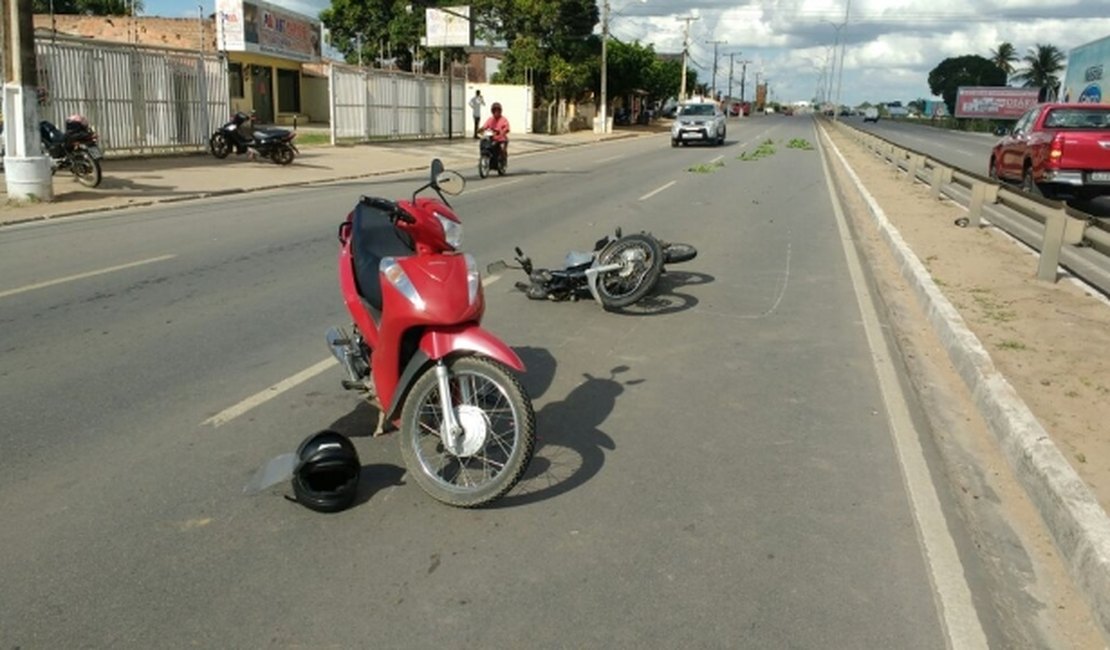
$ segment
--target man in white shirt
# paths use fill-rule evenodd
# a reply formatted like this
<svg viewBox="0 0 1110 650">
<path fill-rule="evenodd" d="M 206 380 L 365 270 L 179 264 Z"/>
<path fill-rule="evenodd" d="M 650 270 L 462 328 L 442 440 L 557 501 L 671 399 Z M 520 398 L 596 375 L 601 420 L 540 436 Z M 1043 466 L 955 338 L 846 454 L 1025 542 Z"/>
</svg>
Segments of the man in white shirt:
<svg viewBox="0 0 1110 650">
<path fill-rule="evenodd" d="M 481 107 L 485 105 L 485 101 L 481 94 L 480 90 L 476 90 L 475 96 L 469 101 L 469 104 L 472 109 L 474 124 L 474 138 L 479 139 L 479 126 L 481 119 Z"/>
</svg>

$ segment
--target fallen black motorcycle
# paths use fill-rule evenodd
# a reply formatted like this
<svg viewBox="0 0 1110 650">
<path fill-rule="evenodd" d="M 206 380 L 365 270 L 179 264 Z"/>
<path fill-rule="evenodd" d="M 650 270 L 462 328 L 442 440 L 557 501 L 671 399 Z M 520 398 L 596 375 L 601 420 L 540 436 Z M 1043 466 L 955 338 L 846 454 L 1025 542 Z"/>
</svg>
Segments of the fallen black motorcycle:
<svg viewBox="0 0 1110 650">
<path fill-rule="evenodd" d="M 209 147 L 212 154 L 219 159 L 224 159 L 234 150 L 236 154 L 244 154 L 250 149 L 255 150 L 260 157 L 267 158 L 280 165 L 289 165 L 300 152 L 293 143 L 296 133 L 285 128 L 253 129 L 253 139 L 246 139 L 239 128 L 252 117 L 242 112 L 237 112 L 233 117 L 210 137 Z"/>
<path fill-rule="evenodd" d="M 654 289 L 666 265 L 685 262 L 695 258 L 698 250 L 690 244 L 663 242 L 647 232 L 625 235 L 618 228 L 613 236 L 607 236 L 597 241 L 592 252 L 569 252 L 561 269 L 536 269 L 529 258 L 517 246 L 514 266 L 502 261 L 491 263 L 486 270 L 491 274 L 510 268 L 523 270 L 528 277 L 528 282 L 518 282 L 514 285 L 531 299 L 561 301 L 591 297 L 607 310 L 621 309 L 637 302 Z"/>
<path fill-rule="evenodd" d="M 507 162 L 502 154 L 502 149 L 499 143 L 493 141 L 493 131 L 488 129 L 483 132 L 479 145 L 479 161 L 478 170 L 480 178 L 487 178 L 491 169 L 495 169 L 499 175 L 504 175 L 507 170 Z"/>
</svg>

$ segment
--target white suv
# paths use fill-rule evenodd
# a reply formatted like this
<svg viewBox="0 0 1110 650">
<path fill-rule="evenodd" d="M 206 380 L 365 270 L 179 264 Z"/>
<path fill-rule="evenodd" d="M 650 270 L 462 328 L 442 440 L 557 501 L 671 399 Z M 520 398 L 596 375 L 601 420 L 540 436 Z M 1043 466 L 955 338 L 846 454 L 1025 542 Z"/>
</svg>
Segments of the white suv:
<svg viewBox="0 0 1110 650">
<path fill-rule="evenodd" d="M 715 103 L 703 102 L 705 103 L 688 103 L 680 105 L 671 130 L 671 139 L 672 147 L 677 147 L 680 143 L 684 145 L 692 141 L 706 142 L 718 145 L 724 144 L 726 133 L 725 115 Z"/>
</svg>

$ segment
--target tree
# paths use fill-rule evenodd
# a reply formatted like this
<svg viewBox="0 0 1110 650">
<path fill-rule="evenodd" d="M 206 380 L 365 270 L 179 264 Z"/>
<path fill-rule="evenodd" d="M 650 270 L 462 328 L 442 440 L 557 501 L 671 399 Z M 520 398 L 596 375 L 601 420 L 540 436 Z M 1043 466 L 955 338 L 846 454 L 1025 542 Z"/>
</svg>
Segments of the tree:
<svg viewBox="0 0 1110 650">
<path fill-rule="evenodd" d="M 53 0 L 32 0 L 32 6 L 33 12 L 39 14 L 47 14 L 52 12 L 56 14 L 119 15 L 126 16 L 132 15 L 132 11 L 137 13 L 142 11 L 144 6 L 142 0 L 94 0 Z"/>
<path fill-rule="evenodd" d="M 1006 82 L 1006 73 L 998 67 L 990 60 L 978 55 L 966 55 L 958 57 L 951 57 L 944 60 L 929 73 L 928 80 L 931 93 L 942 96 L 950 114 L 955 114 L 955 102 L 959 87 L 964 86 L 1004 86 Z"/>
<path fill-rule="evenodd" d="M 1005 72 L 1008 78 L 1014 73 L 1015 69 L 1013 64 L 1019 59 L 1016 50 L 1012 44 L 1008 42 L 1002 42 L 996 50 L 990 50 L 990 60 L 1000 69 Z"/>
<path fill-rule="evenodd" d="M 1064 69 L 1065 55 L 1060 49 L 1053 45 L 1036 44 L 1036 46 L 1029 48 L 1028 52 L 1021 60 L 1026 66 L 1014 75 L 1014 80 L 1023 83 L 1024 87 L 1039 87 L 1041 91 L 1039 99 L 1043 101 L 1060 86 L 1059 73 Z"/>
</svg>

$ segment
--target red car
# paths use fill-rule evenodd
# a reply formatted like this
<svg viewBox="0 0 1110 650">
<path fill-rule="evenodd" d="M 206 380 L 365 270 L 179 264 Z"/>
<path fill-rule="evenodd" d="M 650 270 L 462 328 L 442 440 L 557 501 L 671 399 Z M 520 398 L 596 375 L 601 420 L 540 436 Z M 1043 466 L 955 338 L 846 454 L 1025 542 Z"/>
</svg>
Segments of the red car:
<svg viewBox="0 0 1110 650">
<path fill-rule="evenodd" d="M 1110 195 L 1110 105 L 1082 103 L 1047 103 L 1031 107 L 1009 130 L 1001 129 L 997 134 L 1005 136 L 993 147 L 988 168 L 990 176 L 995 179 L 1020 182 L 1025 191 L 1050 198 L 1087 200 L 1099 196 Z"/>
</svg>

